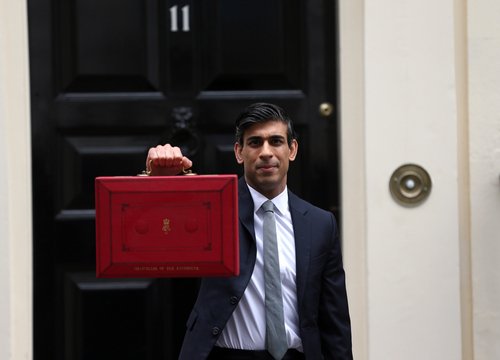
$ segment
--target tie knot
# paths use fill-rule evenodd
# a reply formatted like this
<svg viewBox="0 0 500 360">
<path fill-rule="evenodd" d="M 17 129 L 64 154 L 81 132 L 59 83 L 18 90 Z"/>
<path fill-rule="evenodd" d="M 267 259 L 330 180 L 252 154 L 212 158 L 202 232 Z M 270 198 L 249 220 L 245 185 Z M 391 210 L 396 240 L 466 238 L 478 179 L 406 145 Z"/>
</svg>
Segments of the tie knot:
<svg viewBox="0 0 500 360">
<path fill-rule="evenodd" d="M 272 201 L 270 200 L 266 200 L 262 205 L 263 210 L 266 212 L 274 212 L 274 205 Z"/>
</svg>

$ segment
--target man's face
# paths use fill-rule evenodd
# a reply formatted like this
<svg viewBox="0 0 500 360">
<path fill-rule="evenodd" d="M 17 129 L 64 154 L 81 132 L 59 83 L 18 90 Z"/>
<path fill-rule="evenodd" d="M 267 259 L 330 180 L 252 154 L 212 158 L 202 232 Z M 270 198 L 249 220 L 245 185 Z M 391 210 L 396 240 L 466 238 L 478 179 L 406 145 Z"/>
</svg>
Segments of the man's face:
<svg viewBox="0 0 500 360">
<path fill-rule="evenodd" d="M 280 194 L 285 188 L 287 181 L 287 174 L 289 166 L 289 162 L 294 160 L 296 156 L 298 148 L 298 142 L 294 139 L 289 146 L 287 140 L 287 128 L 286 124 L 280 121 L 269 121 L 253 125 L 244 132 L 242 146 L 237 142 L 234 147 L 235 155 L 238 163 L 244 165 L 244 172 L 247 183 L 253 188 L 270 199 Z"/>
</svg>

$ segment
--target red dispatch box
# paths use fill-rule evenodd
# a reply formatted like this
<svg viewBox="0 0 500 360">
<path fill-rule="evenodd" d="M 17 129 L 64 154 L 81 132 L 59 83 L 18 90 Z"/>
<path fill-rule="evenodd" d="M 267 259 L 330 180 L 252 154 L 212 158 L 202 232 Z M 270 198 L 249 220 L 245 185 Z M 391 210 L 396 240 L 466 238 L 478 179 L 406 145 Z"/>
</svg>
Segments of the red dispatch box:
<svg viewBox="0 0 500 360">
<path fill-rule="evenodd" d="M 121 277 L 188 277 L 233 276 L 239 274 L 237 175 L 196 175 L 194 176 L 179 176 L 151 177 L 141 176 L 119 177 L 98 177 L 95 181 L 96 209 L 96 277 L 116 278 Z"/>
</svg>

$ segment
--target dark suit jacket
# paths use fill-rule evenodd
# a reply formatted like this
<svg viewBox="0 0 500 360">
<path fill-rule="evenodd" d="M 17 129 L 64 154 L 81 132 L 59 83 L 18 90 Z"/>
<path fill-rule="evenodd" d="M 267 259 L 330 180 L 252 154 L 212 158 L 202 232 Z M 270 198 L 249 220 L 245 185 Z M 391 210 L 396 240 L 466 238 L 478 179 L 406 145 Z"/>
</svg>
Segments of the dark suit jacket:
<svg viewBox="0 0 500 360">
<path fill-rule="evenodd" d="M 323 359 L 352 359 L 350 322 L 345 285 L 345 277 L 342 262 L 337 226 L 333 215 L 308 203 L 289 192 L 289 202 L 294 230 L 296 249 L 296 276 L 300 334 L 306 359 L 316 360 Z M 206 278 L 202 280 L 197 300 L 187 322 L 187 329 L 179 359 L 184 360 L 196 360 L 206 359 L 243 294 L 251 277 L 256 258 L 256 250 L 253 215 L 254 206 L 253 201 L 244 179 L 239 180 L 239 230 L 240 252 L 240 276 L 230 278 Z"/>
</svg>

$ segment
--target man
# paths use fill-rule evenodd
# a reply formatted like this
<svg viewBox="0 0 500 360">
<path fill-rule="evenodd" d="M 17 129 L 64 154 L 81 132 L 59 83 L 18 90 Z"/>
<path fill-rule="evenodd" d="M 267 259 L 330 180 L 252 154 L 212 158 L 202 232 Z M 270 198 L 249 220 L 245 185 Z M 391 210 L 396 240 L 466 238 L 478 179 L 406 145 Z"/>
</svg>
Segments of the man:
<svg viewBox="0 0 500 360">
<path fill-rule="evenodd" d="M 333 215 L 302 200 L 287 189 L 287 175 L 289 164 L 297 156 L 298 144 L 291 121 L 281 108 L 272 104 L 258 103 L 246 108 L 236 121 L 236 142 L 234 146 L 236 161 L 244 166 L 244 177 L 239 180 L 239 216 L 240 276 L 231 278 L 206 278 L 202 280 L 198 297 L 187 323 L 187 330 L 179 359 L 191 360 L 205 359 L 352 359 L 350 322 L 337 226 Z M 193 165 L 177 148 L 167 145 L 149 149 L 146 163 L 152 175 L 175 175 Z M 279 264 L 273 267 L 279 269 L 277 295 L 268 307 L 272 292 L 268 285 L 272 276 L 272 267 L 265 267 L 270 251 L 265 248 L 270 241 L 268 229 L 276 229 Z M 272 202 L 270 210 L 262 208 L 269 198 Z M 281 320 L 265 320 L 273 318 L 277 313 Z M 268 211 L 275 214 L 266 218 Z"/>
</svg>

